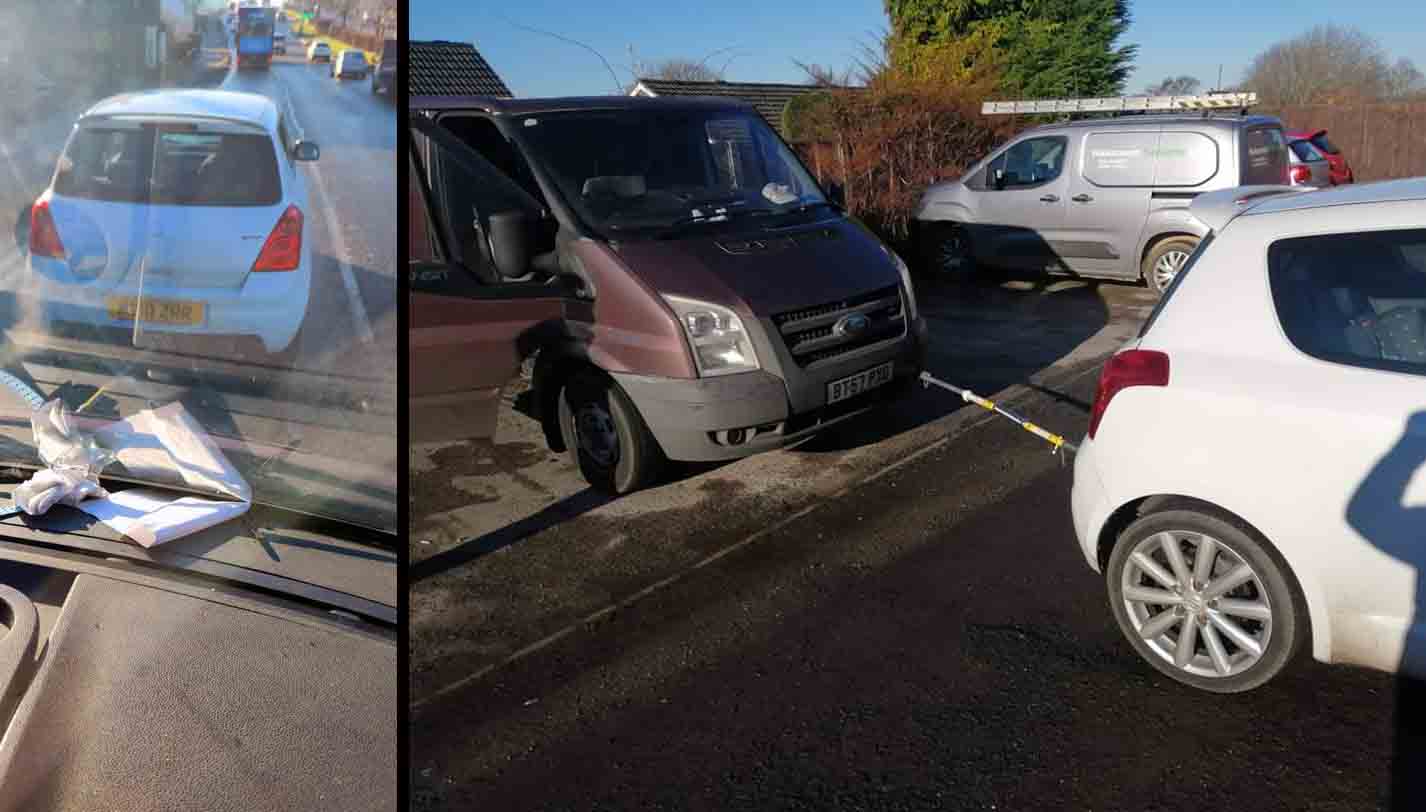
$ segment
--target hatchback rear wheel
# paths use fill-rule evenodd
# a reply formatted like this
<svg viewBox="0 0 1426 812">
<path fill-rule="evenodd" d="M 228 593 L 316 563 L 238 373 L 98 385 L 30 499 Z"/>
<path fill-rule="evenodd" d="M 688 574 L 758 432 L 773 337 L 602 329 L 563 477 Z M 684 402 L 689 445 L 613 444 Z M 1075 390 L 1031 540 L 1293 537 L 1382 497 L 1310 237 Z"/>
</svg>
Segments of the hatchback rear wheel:
<svg viewBox="0 0 1426 812">
<path fill-rule="evenodd" d="M 1292 661 L 1307 636 L 1305 608 L 1285 563 L 1276 551 L 1230 518 L 1201 510 L 1175 509 L 1144 516 L 1122 531 L 1105 572 L 1111 606 L 1120 628 L 1137 652 L 1157 670 L 1192 687 L 1219 693 L 1237 693 L 1257 688 L 1277 675 Z"/>
</svg>

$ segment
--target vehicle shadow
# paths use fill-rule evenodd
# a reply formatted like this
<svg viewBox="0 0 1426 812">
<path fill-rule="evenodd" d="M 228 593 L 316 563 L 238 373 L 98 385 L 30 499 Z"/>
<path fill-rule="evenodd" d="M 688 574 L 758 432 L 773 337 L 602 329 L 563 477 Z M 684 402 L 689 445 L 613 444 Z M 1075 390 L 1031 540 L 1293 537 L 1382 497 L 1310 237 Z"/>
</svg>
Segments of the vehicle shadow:
<svg viewBox="0 0 1426 812">
<path fill-rule="evenodd" d="M 941 379 L 986 397 L 1014 384 L 1025 384 L 1063 359 L 1109 323 L 1109 307 L 1100 283 L 1072 278 L 1047 276 L 1019 278 L 1003 276 L 993 280 L 976 282 L 921 281 L 917 288 L 918 304 L 930 332 L 925 371 Z M 818 435 L 797 447 L 798 452 L 813 454 L 840 452 L 871 444 L 931 422 L 967 405 L 950 393 L 919 386 L 895 402 Z M 1080 426 L 1055 426 L 1050 429 L 1071 437 L 1080 431 Z M 1088 405 L 1075 403 L 1088 413 Z"/>
<path fill-rule="evenodd" d="M 1416 582 L 1412 617 L 1407 632 L 1395 686 L 1395 709 L 1389 809 L 1402 811 L 1426 809 L 1426 683 L 1405 675 L 1409 673 L 1426 674 L 1426 634 L 1418 620 L 1426 613 L 1426 531 L 1426 506 L 1405 504 L 1408 486 L 1419 471 L 1426 470 L 1426 409 L 1411 415 L 1397 444 L 1381 458 L 1355 492 L 1346 510 L 1347 521 L 1359 534 L 1380 551 L 1415 569 Z"/>
<path fill-rule="evenodd" d="M 514 544 L 526 538 L 563 522 L 568 521 L 612 502 L 616 497 L 591 488 L 587 488 L 560 500 L 527 517 L 479 536 L 462 539 L 458 545 L 408 567 L 408 583 L 413 584 L 442 573 Z"/>
</svg>

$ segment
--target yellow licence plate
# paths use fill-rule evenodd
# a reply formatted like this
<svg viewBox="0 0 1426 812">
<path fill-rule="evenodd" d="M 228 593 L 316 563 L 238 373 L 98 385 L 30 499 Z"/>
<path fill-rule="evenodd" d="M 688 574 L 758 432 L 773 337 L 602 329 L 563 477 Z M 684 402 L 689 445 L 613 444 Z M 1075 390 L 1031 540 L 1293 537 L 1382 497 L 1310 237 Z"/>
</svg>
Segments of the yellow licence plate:
<svg viewBox="0 0 1426 812">
<path fill-rule="evenodd" d="M 110 319 L 151 323 L 193 325 L 201 324 L 203 320 L 204 302 L 131 297 L 107 297 L 106 306 Z"/>
</svg>

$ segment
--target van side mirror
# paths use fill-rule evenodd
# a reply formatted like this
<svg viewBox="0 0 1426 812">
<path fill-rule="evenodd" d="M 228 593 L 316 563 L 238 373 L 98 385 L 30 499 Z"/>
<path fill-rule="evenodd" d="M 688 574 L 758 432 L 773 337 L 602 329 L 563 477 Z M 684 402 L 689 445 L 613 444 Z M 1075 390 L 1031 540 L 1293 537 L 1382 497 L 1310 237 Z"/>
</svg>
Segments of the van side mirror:
<svg viewBox="0 0 1426 812">
<path fill-rule="evenodd" d="M 829 184 L 826 191 L 828 200 L 839 208 L 846 209 L 845 190 L 844 185 L 834 182 Z"/>
<path fill-rule="evenodd" d="M 1007 183 L 1007 177 L 1004 169 L 998 168 L 994 170 L 993 177 L 993 187 L 997 190 L 1003 190 Z"/>
<path fill-rule="evenodd" d="M 299 140 L 292 146 L 292 156 L 295 161 L 318 161 L 320 154 L 320 150 L 317 143 L 303 140 Z"/>
<path fill-rule="evenodd" d="M 492 262 L 501 276 L 508 279 L 516 279 L 529 273 L 531 258 L 531 225 L 528 215 L 521 211 L 506 211 L 493 214 L 489 217 L 488 236 Z"/>
</svg>

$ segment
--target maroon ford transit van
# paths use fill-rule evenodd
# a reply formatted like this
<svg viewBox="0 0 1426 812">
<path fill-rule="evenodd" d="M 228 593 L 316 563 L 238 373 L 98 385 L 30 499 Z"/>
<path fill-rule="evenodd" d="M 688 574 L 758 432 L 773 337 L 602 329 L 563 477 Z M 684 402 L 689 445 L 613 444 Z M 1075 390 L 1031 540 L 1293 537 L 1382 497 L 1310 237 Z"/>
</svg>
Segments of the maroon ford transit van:
<svg viewBox="0 0 1426 812">
<path fill-rule="evenodd" d="M 664 460 L 724 461 L 789 445 L 911 389 L 924 364 L 926 333 L 905 263 L 823 191 L 790 149 L 750 106 L 726 99 L 596 97 L 510 100 L 414 96 L 409 98 L 409 323 L 411 441 L 492 435 L 500 391 L 533 356 L 532 407 L 553 450 L 567 450 L 591 485 L 622 494 L 651 483 Z"/>
</svg>

